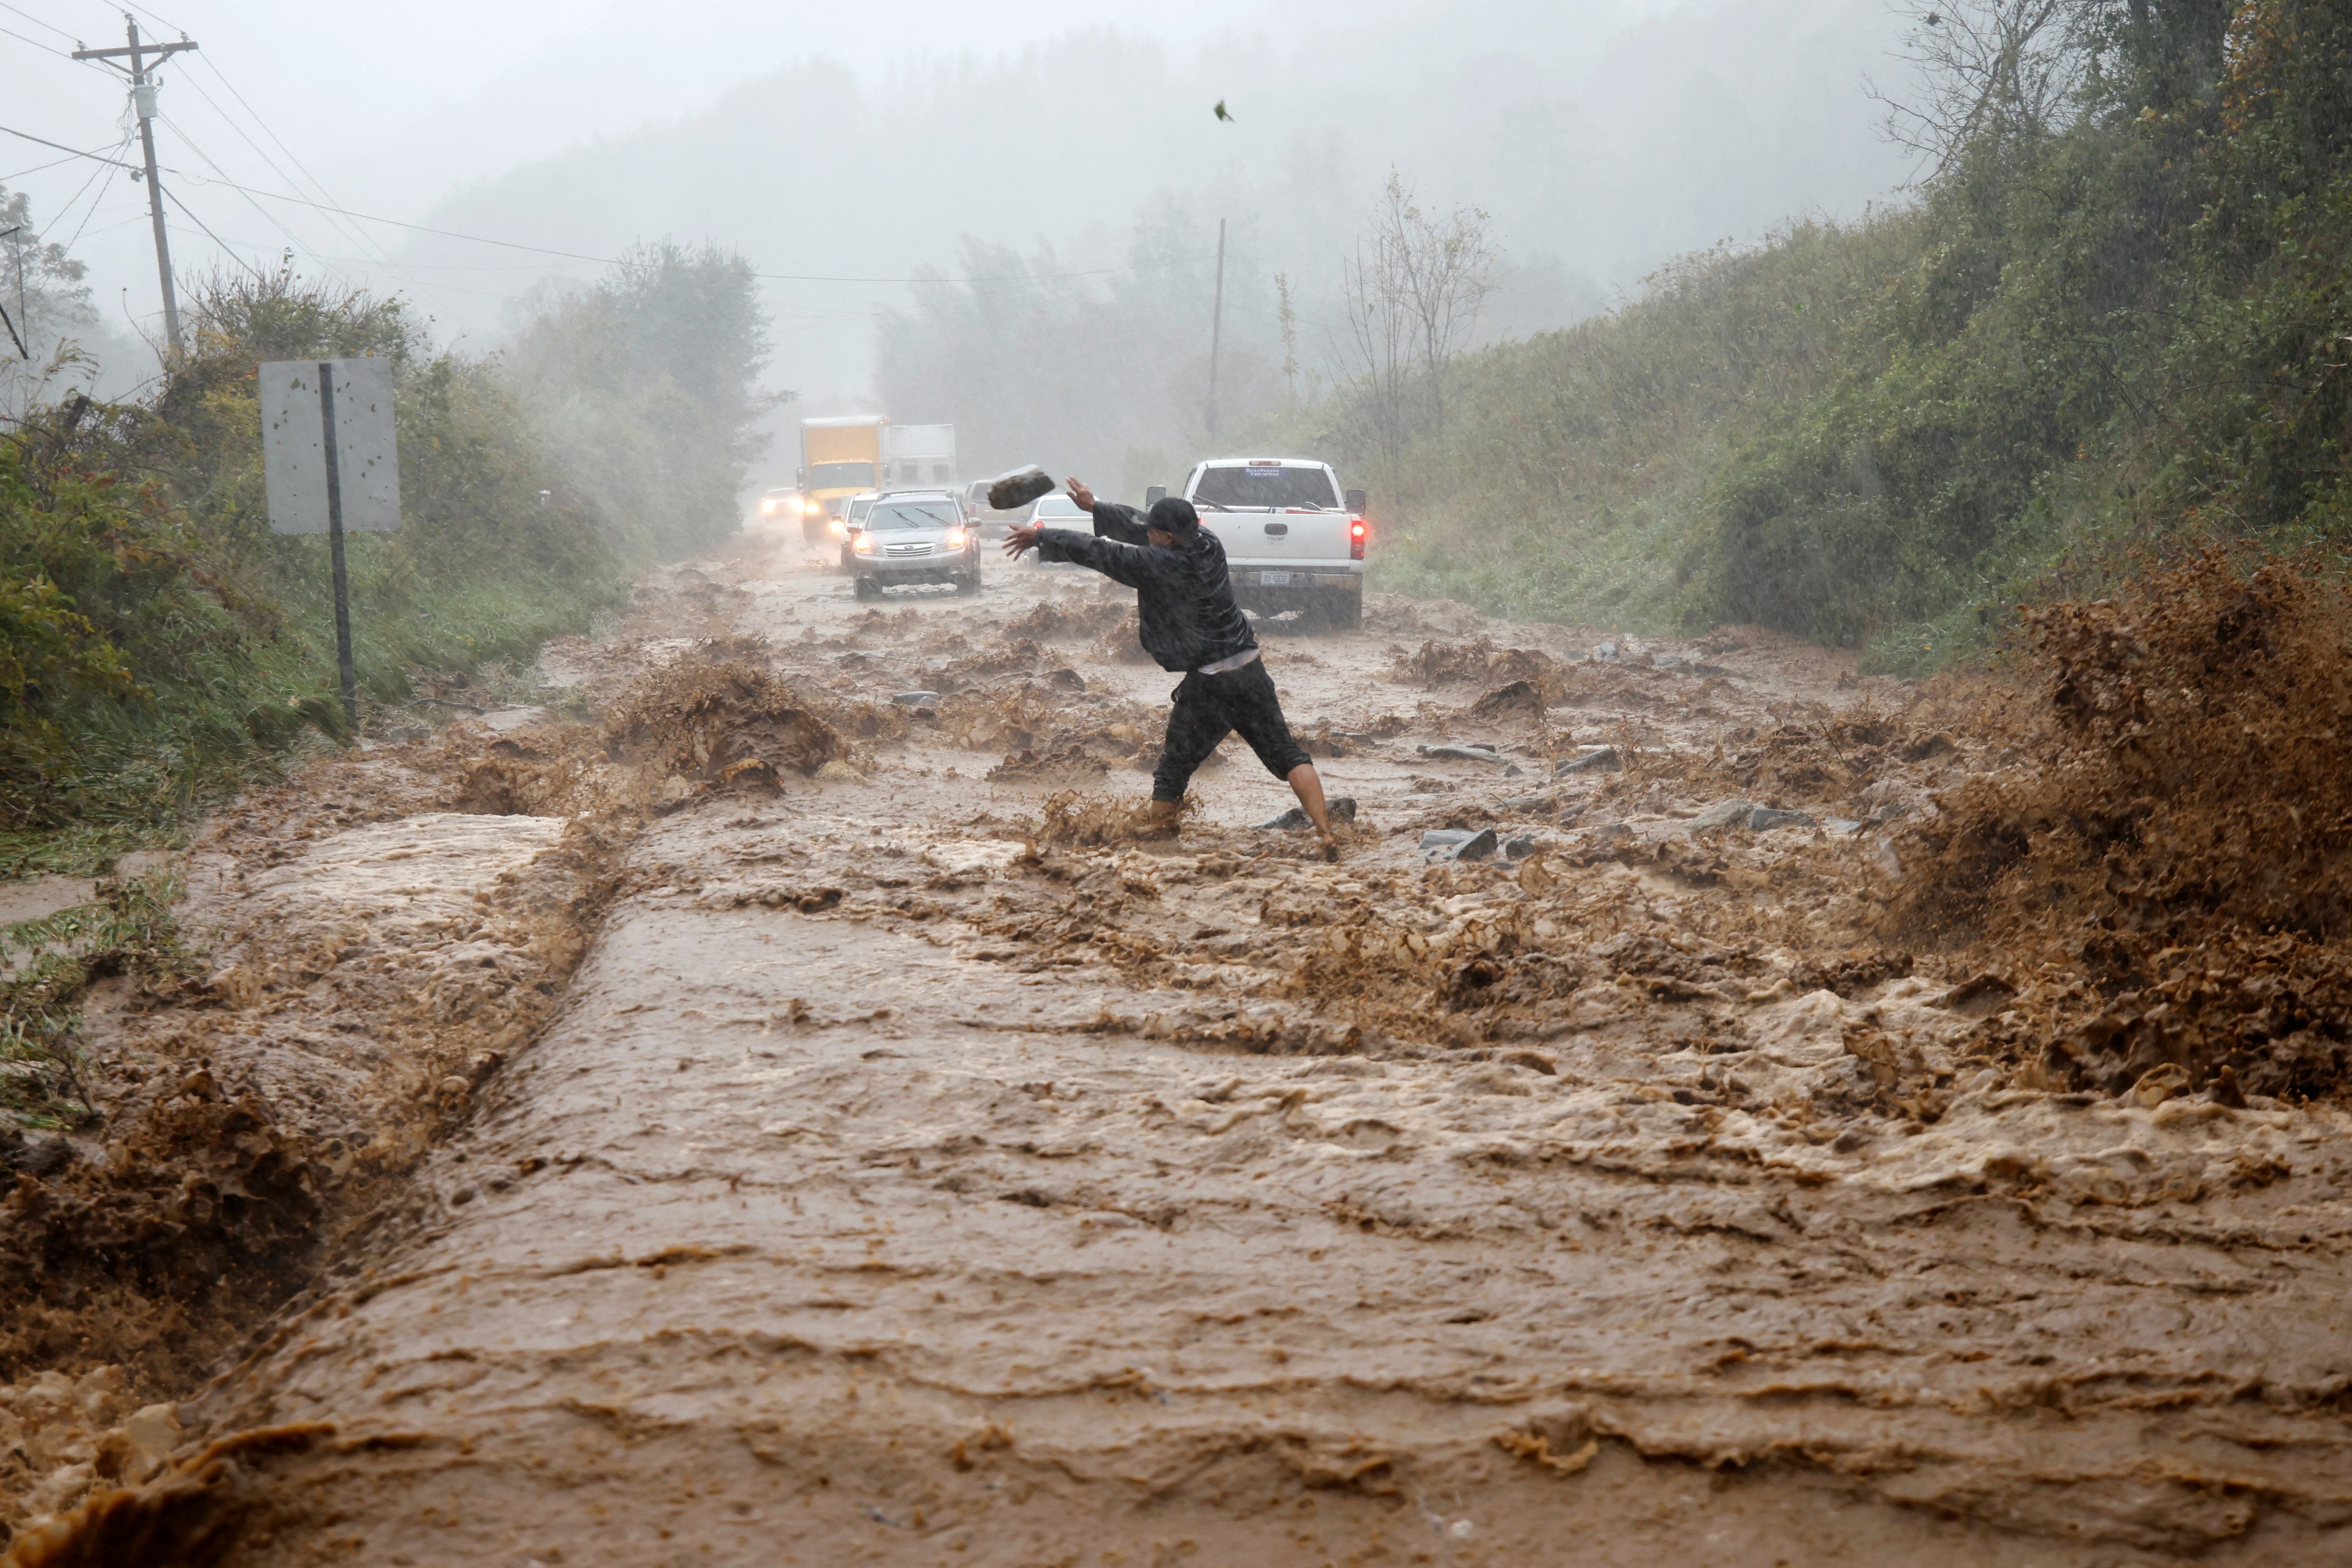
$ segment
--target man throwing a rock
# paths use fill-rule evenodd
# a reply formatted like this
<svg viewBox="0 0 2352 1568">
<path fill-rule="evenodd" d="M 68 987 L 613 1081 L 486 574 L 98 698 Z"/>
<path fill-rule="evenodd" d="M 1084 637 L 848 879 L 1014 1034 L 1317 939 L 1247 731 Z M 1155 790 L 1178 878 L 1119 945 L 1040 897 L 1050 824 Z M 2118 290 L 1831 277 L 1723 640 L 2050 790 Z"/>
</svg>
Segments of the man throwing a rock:
<svg viewBox="0 0 2352 1568">
<path fill-rule="evenodd" d="M 1184 674 L 1175 692 L 1161 758 L 1155 771 L 1151 815 L 1172 829 L 1191 776 L 1229 732 L 1238 731 L 1271 774 L 1288 782 L 1314 828 L 1327 859 L 1338 858 L 1319 776 L 1290 732 L 1250 624 L 1234 600 L 1223 544 L 1200 523 L 1192 505 L 1181 497 L 1163 497 L 1143 514 L 1123 504 L 1098 501 L 1083 481 L 1069 479 L 1068 495 L 1094 516 L 1093 535 L 1034 526 L 1009 531 L 1005 551 L 1015 559 L 1034 547 L 1042 560 L 1078 563 L 1137 591 L 1141 644 L 1163 668 Z"/>
</svg>

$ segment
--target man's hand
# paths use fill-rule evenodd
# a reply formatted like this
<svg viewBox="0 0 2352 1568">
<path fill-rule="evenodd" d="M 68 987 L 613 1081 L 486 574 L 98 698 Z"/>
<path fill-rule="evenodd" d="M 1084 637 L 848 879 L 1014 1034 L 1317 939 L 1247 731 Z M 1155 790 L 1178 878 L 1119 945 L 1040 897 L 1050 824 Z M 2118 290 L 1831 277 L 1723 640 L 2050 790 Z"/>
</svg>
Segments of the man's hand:
<svg viewBox="0 0 2352 1568">
<path fill-rule="evenodd" d="M 1069 497 L 1082 510 L 1091 513 L 1097 504 L 1095 495 L 1085 483 L 1076 477 L 1071 477 L 1066 481 Z"/>
<path fill-rule="evenodd" d="M 1028 527 L 1009 528 L 1003 539 L 1003 548 L 1008 558 L 1016 559 L 1039 544 L 1045 528 L 1042 525 L 1034 524 Z"/>
</svg>

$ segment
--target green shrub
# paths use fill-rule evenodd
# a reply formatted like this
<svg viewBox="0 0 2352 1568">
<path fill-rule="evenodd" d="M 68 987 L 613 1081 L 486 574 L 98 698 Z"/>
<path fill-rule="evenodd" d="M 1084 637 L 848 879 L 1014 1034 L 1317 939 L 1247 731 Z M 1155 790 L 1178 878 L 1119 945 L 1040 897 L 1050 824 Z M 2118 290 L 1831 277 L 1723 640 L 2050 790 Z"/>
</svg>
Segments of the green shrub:
<svg viewBox="0 0 2352 1568">
<path fill-rule="evenodd" d="M 2288 543 L 2336 536 L 2352 517 L 2343 456 L 2352 427 L 2351 313 L 2344 260 L 2352 240 L 2352 13 L 2320 0 L 2153 0 L 2127 10 L 2086 0 L 2075 8 L 2084 87 L 2057 130 L 1995 115 L 1910 204 L 1851 225 L 1798 224 L 1758 246 L 1688 257 L 1607 318 L 1469 357 L 1454 372 L 1461 417 L 1384 466 L 1369 452 L 1336 452 L 1379 491 L 1381 579 L 1520 612 L 1649 628 L 1741 620 L 1870 648 L 1892 667 L 1931 664 L 1981 645 L 2020 599 L 2122 570 L 2129 548 L 2215 538 Z M 1345 432 L 1345 413 L 1313 409 L 1302 422 Z"/>
</svg>

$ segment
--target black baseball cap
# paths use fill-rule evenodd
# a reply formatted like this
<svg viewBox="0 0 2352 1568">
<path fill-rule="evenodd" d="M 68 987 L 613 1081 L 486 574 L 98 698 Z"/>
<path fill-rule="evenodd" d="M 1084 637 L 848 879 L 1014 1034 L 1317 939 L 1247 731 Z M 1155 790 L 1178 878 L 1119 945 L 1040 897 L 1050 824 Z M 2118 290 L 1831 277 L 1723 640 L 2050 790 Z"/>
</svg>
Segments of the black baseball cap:
<svg viewBox="0 0 2352 1568">
<path fill-rule="evenodd" d="M 1197 512 L 1190 502 L 1181 497 L 1172 496 L 1163 497 L 1152 505 L 1146 515 L 1147 527 L 1171 533 L 1180 533 L 1197 528 L 1199 520 Z"/>
</svg>

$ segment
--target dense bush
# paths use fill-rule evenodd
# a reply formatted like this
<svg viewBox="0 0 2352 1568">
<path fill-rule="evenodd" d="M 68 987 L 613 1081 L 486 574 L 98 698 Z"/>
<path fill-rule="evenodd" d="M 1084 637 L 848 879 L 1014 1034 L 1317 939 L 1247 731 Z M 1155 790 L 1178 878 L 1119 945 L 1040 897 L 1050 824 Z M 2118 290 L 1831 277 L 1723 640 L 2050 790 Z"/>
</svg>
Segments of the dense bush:
<svg viewBox="0 0 2352 1568">
<path fill-rule="evenodd" d="M 1650 625 L 1731 618 L 1875 647 L 1890 663 L 1921 663 L 1970 645 L 2044 578 L 2103 573 L 2128 545 L 2212 537 L 2290 541 L 2336 533 L 2347 515 L 2342 462 L 2352 396 L 2339 346 L 2352 329 L 2344 260 L 2352 232 L 2352 14 L 2320 0 L 2153 0 L 2129 6 L 2079 0 L 2064 41 L 2079 87 L 2056 121 L 1996 114 L 1955 147 L 1913 204 L 1849 225 L 1799 224 L 1759 246 L 1690 257 L 1609 318 L 1475 357 L 1457 371 L 1467 416 L 1372 477 L 1391 506 L 1392 578 L 1524 612 Z"/>
<path fill-rule="evenodd" d="M 374 355 L 392 364 L 400 447 L 403 528 L 349 538 L 352 622 L 364 725 L 394 718 L 420 676 L 463 674 L 497 661 L 525 664 L 546 637 L 584 628 L 595 609 L 617 601 L 632 560 L 707 541 L 733 521 L 761 323 L 724 298 L 733 274 L 716 257 L 698 274 L 666 252 L 569 307 L 541 315 L 526 336 L 529 378 L 500 363 L 433 352 L 401 304 L 278 277 L 220 275 L 192 290 L 193 340 L 147 404 L 109 407 L 75 395 L 35 410 L 0 437 L 0 865 L 44 852 L 38 835 L 72 825 L 84 859 L 95 859 L 268 769 L 303 734 L 348 737 L 337 695 L 327 541 L 269 532 L 255 367 L 260 361 Z M 579 450 L 581 427 L 600 423 L 615 439 L 593 454 Z M 669 343 L 679 364 L 645 371 L 654 340 Z M 716 272 L 718 302 L 678 287 Z"/>
</svg>

